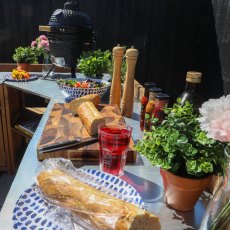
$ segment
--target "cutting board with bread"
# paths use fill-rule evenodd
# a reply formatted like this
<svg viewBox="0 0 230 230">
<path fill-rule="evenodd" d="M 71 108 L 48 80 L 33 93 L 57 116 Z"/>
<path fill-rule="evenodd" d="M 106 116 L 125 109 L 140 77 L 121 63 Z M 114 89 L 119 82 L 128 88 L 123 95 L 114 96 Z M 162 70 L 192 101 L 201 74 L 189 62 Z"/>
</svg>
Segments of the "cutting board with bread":
<svg viewBox="0 0 230 230">
<path fill-rule="evenodd" d="M 124 118 L 123 118 L 117 105 L 105 105 L 99 104 L 100 100 L 100 96 L 92 94 L 76 99 L 69 103 L 56 103 L 53 107 L 46 124 L 37 148 L 37 156 L 40 161 L 51 157 L 63 157 L 72 160 L 80 160 L 98 161 L 99 157 L 99 145 L 97 135 L 97 131 L 98 125 L 102 122 L 110 123 L 114 121 L 121 122 L 125 122 Z M 136 152 L 134 149 L 134 143 L 131 139 L 127 155 L 127 161 L 136 161 Z"/>
</svg>

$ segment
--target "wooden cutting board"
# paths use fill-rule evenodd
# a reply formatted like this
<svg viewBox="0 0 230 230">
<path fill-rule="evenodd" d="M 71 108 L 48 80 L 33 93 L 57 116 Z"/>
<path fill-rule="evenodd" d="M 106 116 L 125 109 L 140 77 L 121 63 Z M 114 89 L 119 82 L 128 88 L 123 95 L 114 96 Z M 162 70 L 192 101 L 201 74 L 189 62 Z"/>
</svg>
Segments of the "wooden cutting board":
<svg viewBox="0 0 230 230">
<path fill-rule="evenodd" d="M 70 140 L 81 138 L 81 144 L 87 141 L 97 139 L 97 136 L 90 136 L 88 132 L 82 123 L 79 117 L 73 115 L 67 104 L 56 103 L 53 107 L 44 129 L 40 140 L 37 148 L 44 147 L 48 145 Z M 58 150 L 50 152 L 44 153 L 37 151 L 37 156 L 39 160 L 42 160 L 53 157 L 61 157 L 69 159 L 75 161 L 88 161 L 98 161 L 99 157 L 99 142 L 79 148 L 74 147 Z M 125 121 L 116 105 L 100 105 L 98 109 L 99 109 L 104 116 L 106 122 L 116 121 L 125 122 Z M 127 152 L 127 161 L 136 161 L 136 152 L 134 149 L 134 143 L 132 139 L 131 139 L 128 151 Z"/>
</svg>

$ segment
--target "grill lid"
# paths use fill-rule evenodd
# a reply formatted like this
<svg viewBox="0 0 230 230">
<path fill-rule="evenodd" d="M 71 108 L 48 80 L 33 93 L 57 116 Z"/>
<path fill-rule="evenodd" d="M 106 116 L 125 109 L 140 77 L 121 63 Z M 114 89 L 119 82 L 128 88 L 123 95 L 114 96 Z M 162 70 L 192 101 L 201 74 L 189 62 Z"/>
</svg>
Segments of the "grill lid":
<svg viewBox="0 0 230 230">
<path fill-rule="evenodd" d="M 77 27 L 81 27 L 85 28 L 92 29 L 92 24 L 90 19 L 87 14 L 78 10 L 77 3 L 74 1 L 67 1 L 64 5 L 64 9 L 59 9 L 55 10 L 51 17 L 49 22 L 48 25 L 57 27 L 62 26 L 62 27 L 65 26 L 69 27 L 70 26 Z"/>
</svg>

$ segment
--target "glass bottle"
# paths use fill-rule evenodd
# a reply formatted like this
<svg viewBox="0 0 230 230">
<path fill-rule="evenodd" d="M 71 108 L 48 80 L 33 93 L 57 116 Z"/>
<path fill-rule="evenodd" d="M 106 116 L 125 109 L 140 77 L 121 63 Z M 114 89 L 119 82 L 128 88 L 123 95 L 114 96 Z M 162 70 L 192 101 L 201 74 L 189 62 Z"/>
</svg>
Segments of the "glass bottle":
<svg viewBox="0 0 230 230">
<path fill-rule="evenodd" d="M 147 104 L 149 100 L 149 89 L 156 86 L 156 83 L 152 82 L 147 82 L 145 83 L 144 84 L 144 89 L 145 87 L 144 95 L 141 100 L 141 105 L 140 120 L 140 127 L 142 131 L 144 127 L 145 113 Z"/>
<path fill-rule="evenodd" d="M 180 96 L 178 97 L 181 98 L 181 103 L 183 106 L 185 102 L 188 101 L 193 104 L 193 107 L 195 111 L 198 111 L 202 103 L 202 99 L 200 94 L 199 91 L 199 86 L 201 81 L 202 75 L 202 73 L 193 71 L 189 71 L 186 75 L 186 85 L 184 90 Z"/>
<path fill-rule="evenodd" d="M 153 87 L 155 88 L 150 88 L 149 91 L 149 100 L 146 106 L 145 118 L 144 123 L 144 130 L 146 131 L 150 131 L 151 125 L 151 120 L 153 111 L 155 107 L 155 103 L 156 95 L 160 93 L 162 90 L 161 88 Z"/>
<path fill-rule="evenodd" d="M 158 118 L 159 121 L 158 121 L 157 125 L 161 124 L 161 123 L 164 119 L 165 115 L 164 110 L 168 105 L 170 97 L 168 94 L 162 93 L 156 94 L 156 98 L 154 110 L 153 109 L 153 114 L 154 118 Z"/>
<path fill-rule="evenodd" d="M 48 73 L 52 67 L 52 64 L 50 56 L 48 53 L 44 53 L 43 58 L 42 72 L 42 76 L 45 77 L 46 77 Z M 52 78 L 54 74 L 54 73 L 53 69 L 49 74 L 49 77 Z"/>
<path fill-rule="evenodd" d="M 205 214 L 202 221 L 201 225 L 200 230 L 229 230 L 230 228 L 230 145 L 228 145 L 225 149 L 225 153 L 227 160 L 227 165 L 226 174 L 224 180 L 222 184 L 210 202 L 208 206 Z"/>
</svg>

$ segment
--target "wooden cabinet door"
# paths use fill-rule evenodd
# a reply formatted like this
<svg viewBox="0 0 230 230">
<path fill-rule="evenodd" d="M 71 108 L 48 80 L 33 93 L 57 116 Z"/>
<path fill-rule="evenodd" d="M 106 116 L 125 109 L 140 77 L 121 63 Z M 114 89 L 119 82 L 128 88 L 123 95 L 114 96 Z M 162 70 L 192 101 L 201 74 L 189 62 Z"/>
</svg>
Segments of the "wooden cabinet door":
<svg viewBox="0 0 230 230">
<path fill-rule="evenodd" d="M 10 165 L 8 153 L 7 131 L 6 122 L 4 97 L 3 89 L 3 85 L 0 85 L 0 171 L 6 171 L 10 172 Z"/>
<path fill-rule="evenodd" d="M 2 120 L 1 109 L 0 112 L 0 168 L 5 168 L 6 164 L 6 158 L 5 154 L 4 141 L 3 131 L 2 124 Z"/>
</svg>

